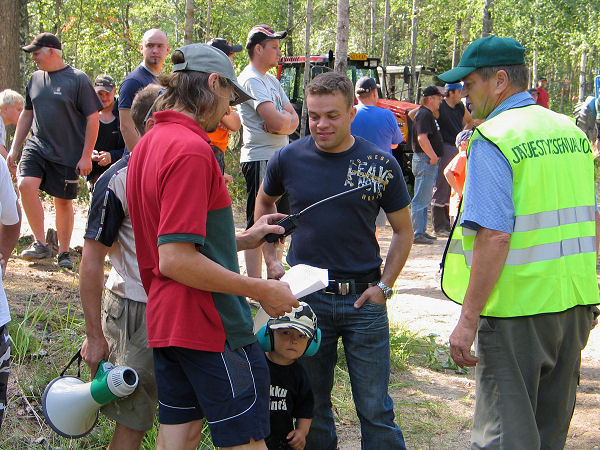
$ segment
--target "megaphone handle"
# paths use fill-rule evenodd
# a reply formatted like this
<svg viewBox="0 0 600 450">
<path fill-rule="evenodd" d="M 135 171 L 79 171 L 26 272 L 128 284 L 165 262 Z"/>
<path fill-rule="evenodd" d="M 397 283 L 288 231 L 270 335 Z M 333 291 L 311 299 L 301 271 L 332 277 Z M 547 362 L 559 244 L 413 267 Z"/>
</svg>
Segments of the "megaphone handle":
<svg viewBox="0 0 600 450">
<path fill-rule="evenodd" d="M 80 378 L 81 376 L 81 363 L 82 359 L 81 352 L 80 354 L 81 350 L 80 348 L 76 353 L 71 359 L 70 361 L 65 367 L 60 374 L 60 376 L 64 376 L 65 373 L 71 365 L 75 360 L 78 360 L 78 370 L 77 377 Z"/>
</svg>

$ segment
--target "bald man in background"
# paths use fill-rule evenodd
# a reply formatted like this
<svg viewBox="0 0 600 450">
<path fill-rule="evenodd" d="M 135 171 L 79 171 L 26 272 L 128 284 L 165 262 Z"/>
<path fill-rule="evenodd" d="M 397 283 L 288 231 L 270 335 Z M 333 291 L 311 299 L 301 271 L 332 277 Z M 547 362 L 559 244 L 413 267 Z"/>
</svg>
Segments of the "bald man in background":
<svg viewBox="0 0 600 450">
<path fill-rule="evenodd" d="M 132 119 L 130 110 L 134 98 L 137 92 L 149 84 L 157 82 L 157 77 L 161 71 L 165 60 L 170 50 L 166 34 L 158 29 L 150 29 L 144 33 L 140 47 L 140 51 L 143 56 L 143 60 L 140 65 L 129 74 L 121 84 L 119 91 L 119 101 L 118 105 L 119 113 L 120 127 L 126 146 L 130 151 L 140 139 Z"/>
</svg>

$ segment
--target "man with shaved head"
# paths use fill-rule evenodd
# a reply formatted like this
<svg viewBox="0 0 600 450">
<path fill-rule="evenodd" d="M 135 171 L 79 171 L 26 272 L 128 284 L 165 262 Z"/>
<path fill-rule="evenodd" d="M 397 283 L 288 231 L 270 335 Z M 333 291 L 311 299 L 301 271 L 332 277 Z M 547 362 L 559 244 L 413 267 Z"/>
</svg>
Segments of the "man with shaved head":
<svg viewBox="0 0 600 450">
<path fill-rule="evenodd" d="M 130 151 L 141 137 L 137 132 L 132 119 L 130 110 L 134 98 L 137 92 L 146 86 L 152 83 L 156 83 L 156 77 L 160 74 L 164 62 L 170 50 L 167 37 L 165 33 L 158 29 L 150 29 L 144 33 L 140 47 L 140 51 L 143 56 L 143 60 L 140 65 L 129 74 L 122 83 L 119 90 L 119 104 L 118 104 L 120 123 L 120 129 L 127 147 Z"/>
</svg>

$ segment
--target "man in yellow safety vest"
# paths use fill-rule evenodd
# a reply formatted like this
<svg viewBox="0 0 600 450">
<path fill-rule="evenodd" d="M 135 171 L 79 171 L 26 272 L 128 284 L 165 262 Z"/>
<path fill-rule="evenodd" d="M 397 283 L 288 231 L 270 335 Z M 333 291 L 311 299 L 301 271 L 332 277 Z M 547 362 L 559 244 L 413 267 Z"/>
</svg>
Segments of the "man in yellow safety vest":
<svg viewBox="0 0 600 450">
<path fill-rule="evenodd" d="M 462 305 L 460 318 L 450 338 L 450 354 L 459 366 L 476 366 L 476 402 L 471 448 L 563 448 L 574 408 L 582 350 L 586 344 L 599 298 L 596 274 L 598 213 L 595 206 L 593 159 L 589 140 L 567 117 L 535 104 L 528 92 L 528 70 L 524 58 L 525 49 L 514 39 L 489 36 L 475 41 L 467 47 L 458 66 L 439 77 L 446 82 L 464 81 L 463 94 L 471 105 L 474 118 L 485 119 L 475 130 L 469 146 L 465 190 L 457 224 L 448 243 L 443 262 L 442 288 L 447 296 Z M 471 355 L 471 347 L 477 334 L 477 356 Z"/>
</svg>

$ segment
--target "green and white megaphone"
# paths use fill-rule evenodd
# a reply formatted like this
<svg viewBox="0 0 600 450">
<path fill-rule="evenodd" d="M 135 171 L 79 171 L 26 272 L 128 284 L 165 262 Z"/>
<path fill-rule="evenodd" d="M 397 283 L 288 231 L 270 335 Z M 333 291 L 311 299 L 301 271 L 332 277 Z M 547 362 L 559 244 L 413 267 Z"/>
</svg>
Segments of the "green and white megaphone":
<svg viewBox="0 0 600 450">
<path fill-rule="evenodd" d="M 137 387 L 139 378 L 135 370 L 124 366 L 115 366 L 109 362 L 101 361 L 94 379 L 90 382 L 86 382 L 80 378 L 80 371 L 78 371 L 78 377 L 63 374 L 76 358 L 82 361 L 79 351 L 60 375 L 49 383 L 44 392 L 42 400 L 43 413 L 50 427 L 61 436 L 72 438 L 79 438 L 89 433 L 94 427 L 98 419 L 98 412 L 101 407 L 118 399 L 132 394 Z"/>
</svg>

